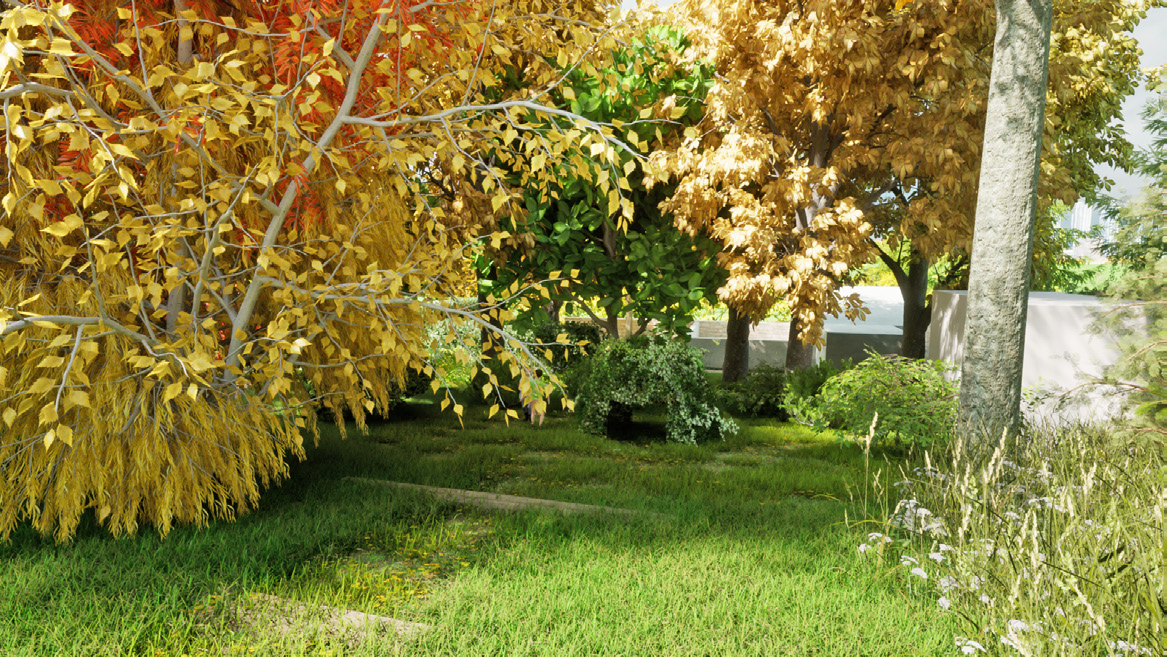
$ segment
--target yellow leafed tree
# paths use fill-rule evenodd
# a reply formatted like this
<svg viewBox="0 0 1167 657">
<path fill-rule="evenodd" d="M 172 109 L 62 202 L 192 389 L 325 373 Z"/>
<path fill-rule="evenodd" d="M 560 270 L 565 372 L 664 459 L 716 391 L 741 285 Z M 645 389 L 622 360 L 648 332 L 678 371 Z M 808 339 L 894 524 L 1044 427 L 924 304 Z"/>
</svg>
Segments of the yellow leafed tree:
<svg viewBox="0 0 1167 657">
<path fill-rule="evenodd" d="M 228 516 L 255 503 L 261 487 L 286 475 L 286 458 L 303 455 L 302 430 L 313 428 L 319 405 L 358 420 L 389 397 L 411 368 L 444 377 L 425 360 L 423 328 L 438 317 L 453 317 L 498 332 L 504 300 L 465 309 L 444 301 L 466 283 L 461 263 L 469 244 L 496 239 L 494 212 L 508 212 L 512 195 L 495 166 L 554 160 L 569 150 L 604 157 L 620 146 L 609 127 L 578 119 L 567 127 L 546 117 L 579 118 L 543 103 L 564 62 L 582 62 L 612 48 L 612 30 L 602 27 L 611 8 L 582 0 L 491 2 L 393 0 L 97 0 L 74 6 L 58 2 L 10 0 L 0 19 L 0 95 L 5 113 L 0 265 L 0 537 L 25 520 L 66 540 L 89 509 L 114 533 Z M 522 375 L 521 394 L 530 397 L 534 364 L 528 346 L 503 333 L 495 365 Z M 518 65 L 527 68 L 528 87 L 512 90 L 498 82 Z"/>
<path fill-rule="evenodd" d="M 970 245 L 994 28 L 992 0 L 762 2 L 755 0 L 682 0 L 676 10 L 696 46 L 689 52 L 715 66 L 719 77 L 707 100 L 707 119 L 680 148 L 654 155 L 654 163 L 678 181 L 678 192 L 666 205 L 686 230 L 706 233 L 723 243 L 722 259 L 731 276 L 720 297 L 743 317 L 761 317 L 778 298 L 787 298 L 793 309 L 787 367 L 807 366 L 827 314 L 861 315 L 856 298 L 842 298 L 837 291 L 848 272 L 880 255 L 874 237 L 909 244 L 915 263 L 899 282 L 905 293 L 905 337 L 922 349 L 928 262 Z M 1157 0 L 1058 1 L 1042 174 L 1042 198 L 1069 201 L 1098 182 L 1091 164 L 1102 161 L 1119 164 L 1129 145 L 1109 124 L 1137 78 L 1138 49 L 1128 32 Z"/>
</svg>

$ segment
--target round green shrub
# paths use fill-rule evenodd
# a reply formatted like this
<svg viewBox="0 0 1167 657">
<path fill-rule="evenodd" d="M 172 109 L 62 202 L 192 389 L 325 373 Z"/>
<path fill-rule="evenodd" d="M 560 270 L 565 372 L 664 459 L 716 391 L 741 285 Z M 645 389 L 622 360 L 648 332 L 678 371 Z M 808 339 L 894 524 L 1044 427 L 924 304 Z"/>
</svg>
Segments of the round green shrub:
<svg viewBox="0 0 1167 657">
<path fill-rule="evenodd" d="M 665 335 L 653 334 L 625 340 L 612 340 L 602 343 L 589 361 L 588 371 L 576 400 L 576 409 L 581 430 L 598 435 L 607 435 L 618 423 L 630 420 L 632 410 L 663 403 L 667 408 L 666 432 L 670 442 L 695 443 L 721 438 L 737 430 L 735 423 L 720 412 L 715 403 L 715 391 L 705 375 L 700 350 Z"/>
<path fill-rule="evenodd" d="M 767 364 L 762 364 L 750 369 L 745 379 L 739 382 L 724 384 L 721 389 L 721 398 L 725 406 L 732 412 L 738 415 L 753 417 L 770 417 L 785 421 L 789 418 L 784 404 L 786 387 L 786 371 L 782 368 Z"/>
<path fill-rule="evenodd" d="M 807 424 L 815 424 L 818 420 L 819 393 L 828 379 L 854 367 L 853 361 L 847 359 L 836 365 L 828 361 L 822 361 L 804 369 L 787 371 L 784 378 L 783 406 L 789 418 Z"/>
<path fill-rule="evenodd" d="M 917 360 L 871 353 L 870 357 L 848 370 L 839 373 L 827 380 L 820 390 L 815 403 L 816 426 L 840 429 L 855 435 L 867 435 L 878 412 L 872 443 L 926 448 L 947 443 L 951 439 L 957 408 L 957 385 L 944 375 L 954 369 L 942 361 Z"/>
</svg>

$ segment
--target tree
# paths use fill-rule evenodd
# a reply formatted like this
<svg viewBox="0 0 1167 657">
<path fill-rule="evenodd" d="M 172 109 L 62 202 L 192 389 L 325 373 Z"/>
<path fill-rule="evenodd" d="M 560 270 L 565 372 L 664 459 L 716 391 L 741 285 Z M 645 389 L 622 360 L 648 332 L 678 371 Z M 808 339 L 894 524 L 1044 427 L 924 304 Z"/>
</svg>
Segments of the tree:
<svg viewBox="0 0 1167 657">
<path fill-rule="evenodd" d="M 599 30 L 608 8 L 588 2 L 518 1 L 494 7 L 456 1 L 324 0 L 96 0 L 77 10 L 56 2 L 10 0 L 0 20 L 0 94 L 5 111 L 0 258 L 0 536 L 25 519 L 65 540 L 88 508 L 114 533 L 132 532 L 144 521 L 166 532 L 172 523 L 227 517 L 255 502 L 260 487 L 287 474 L 286 456 L 303 456 L 302 431 L 314 428 L 318 405 L 353 413 L 358 424 L 415 368 L 445 377 L 427 361 L 423 327 L 438 317 L 453 317 L 489 328 L 505 318 L 504 298 L 469 309 L 442 302 L 464 284 L 459 266 L 469 244 L 488 239 L 515 196 L 502 170 L 484 157 L 483 143 L 502 143 L 490 153 L 504 166 L 564 156 L 612 159 L 621 145 L 608 127 L 543 103 L 560 76 L 555 61 L 580 61 L 588 50 L 614 48 L 612 34 Z M 536 361 L 525 345 L 503 331 L 497 367 L 520 374 L 520 394 L 530 398 Z M 528 88 L 486 101 L 506 68 L 531 55 Z"/>
<path fill-rule="evenodd" d="M 1005 432 L 1018 432 L 1021 421 L 1021 382 L 1028 301 L 1029 275 L 1036 215 L 1052 19 L 1052 0 L 996 0 L 997 26 L 973 244 L 960 394 L 959 427 L 969 435 L 973 445 L 996 440 Z"/>
<path fill-rule="evenodd" d="M 615 188 L 603 195 L 595 182 L 610 176 L 611 169 L 580 174 L 569 161 L 554 167 L 555 181 L 546 187 L 526 189 L 523 200 L 527 211 L 504 222 L 504 228 L 515 237 L 502 243 L 500 250 L 488 249 L 479 270 L 490 271 L 490 288 L 505 290 L 514 285 L 570 274 L 562 284 L 549 289 L 549 305 L 576 304 L 612 337 L 618 337 L 619 318 L 629 314 L 639 319 L 635 333 L 643 333 L 651 320 L 671 333 L 683 333 L 701 300 L 712 300 L 725 275 L 715 262 L 716 244 L 703 235 L 691 236 L 676 229 L 671 216 L 662 213 L 658 206 L 673 192 L 670 186 L 645 187 L 643 175 L 633 170 L 636 154 L 645 154 L 668 143 L 682 129 L 700 119 L 710 76 L 703 66 L 674 71 L 664 55 L 688 45 L 676 30 L 654 27 L 611 55 L 611 67 L 603 72 L 604 78 L 586 75 L 574 67 L 564 73 L 565 80 L 553 94 L 557 103 L 593 121 L 618 125 L 614 134 L 636 150 L 620 154 L 615 171 L 628 167 L 628 186 L 623 195 L 632 208 L 632 221 L 622 222 L 609 214 Z M 522 316 L 545 315 L 545 305 L 534 299 Z M 596 315 L 585 302 L 597 299 L 602 312 Z M 514 86 L 526 86 L 519 73 Z"/>
<path fill-rule="evenodd" d="M 1054 209 L 1060 204 L 1071 205 L 1081 196 L 1093 197 L 1095 190 L 1108 184 L 1094 172 L 1094 164 L 1102 162 L 1125 169 L 1131 147 L 1124 136 L 1120 125 L 1122 99 L 1132 93 L 1140 76 L 1138 45 L 1130 33 L 1145 13 L 1144 3 L 1103 1 L 1056 0 L 1050 58 L 1033 274 L 1035 280 L 1053 279 L 1067 263 Z M 903 175 L 890 170 L 887 178 L 867 182 L 868 189 L 890 184 L 893 193 L 885 194 L 869 214 L 887 248 L 873 240 L 879 259 L 893 272 L 904 299 L 902 356 L 923 359 L 926 348 L 925 334 L 931 319 L 928 269 L 942 258 L 948 260 L 939 288 L 960 289 L 967 281 L 987 92 L 984 83 L 988 77 L 987 43 L 973 44 L 968 67 L 960 71 L 961 77 L 930 94 L 930 105 L 967 106 L 968 111 L 943 115 L 943 131 L 929 130 L 925 123 L 909 134 L 924 135 L 933 142 L 933 151 L 957 154 L 936 166 L 925 161 Z M 930 111 L 920 117 L 931 121 L 934 115 Z"/>
<path fill-rule="evenodd" d="M 1099 250 L 1109 261 L 1137 271 L 1150 267 L 1167 256 L 1167 237 L 1164 233 L 1163 226 L 1167 217 L 1167 84 L 1162 79 L 1167 70 L 1166 65 L 1154 71 L 1149 87 L 1158 91 L 1159 96 L 1147 104 L 1142 113 L 1148 133 L 1155 135 L 1151 146 L 1136 153 L 1134 160 L 1136 172 L 1150 181 L 1136 196 L 1125 203 L 1105 196 L 1103 206 L 1104 214 L 1110 225 L 1108 233 Z"/>
<path fill-rule="evenodd" d="M 1167 83 L 1162 79 L 1167 67 L 1161 67 L 1154 72 L 1148 86 L 1160 94 L 1142 111 L 1147 131 L 1155 137 L 1152 145 L 1136 154 L 1137 170 L 1150 181 L 1135 198 L 1122 205 L 1111 198 L 1107 213 L 1114 224 L 1111 235 L 1100 250 L 1126 270 L 1106 291 L 1107 296 L 1117 299 L 1115 305 L 1099 318 L 1099 327 L 1116 335 L 1120 358 L 1099 381 L 1129 392 L 1123 404 L 1131 413 L 1119 422 L 1122 429 L 1116 436 L 1147 445 L 1157 445 L 1163 455 L 1167 455 L 1167 252 L 1163 227 L 1167 222 Z M 1146 319 L 1146 332 L 1129 330 L 1141 319 Z"/>
<path fill-rule="evenodd" d="M 921 357 L 930 314 L 927 283 L 929 266 L 943 257 L 955 263 L 969 252 L 989 76 L 988 57 L 994 32 L 991 5 L 987 0 L 926 2 L 821 2 L 808 9 L 800 2 L 691 2 L 682 4 L 702 57 L 714 63 L 720 77 L 709 97 L 710 119 L 685 147 L 657 158 L 664 169 L 682 180 L 670 207 L 692 229 L 721 239 L 730 280 L 721 298 L 748 317 L 783 295 L 795 309 L 795 331 L 808 343 L 821 339 L 821 323 L 826 314 L 859 313 L 856 304 L 838 298 L 837 288 L 849 271 L 877 256 L 893 270 L 904 297 L 904 353 Z M 1110 122 L 1137 77 L 1138 49 L 1128 32 L 1143 14 L 1145 2 L 1060 2 L 1060 32 L 1052 66 L 1050 138 L 1045 154 L 1042 199 L 1068 201 L 1095 184 L 1094 161 L 1121 163 L 1129 146 Z M 808 362 L 810 353 L 792 339 L 787 366 Z M 890 250 L 880 249 L 879 239 L 890 242 Z M 1108 66 L 1087 65 L 1104 59 Z"/>
<path fill-rule="evenodd" d="M 975 114 L 969 103 L 933 108 L 927 97 L 957 80 L 963 94 L 976 93 L 977 79 L 961 73 L 976 63 L 970 44 L 984 41 L 985 21 L 979 19 L 977 2 L 930 2 L 910 11 L 890 0 L 862 3 L 831 1 L 804 8 L 804 2 L 716 1 L 691 0 L 681 3 L 681 14 L 696 46 L 693 55 L 713 64 L 719 77 L 707 100 L 707 120 L 680 148 L 654 156 L 654 163 L 679 180 L 676 195 L 664 205 L 687 231 L 707 233 L 723 244 L 721 259 L 730 277 L 719 296 L 742 318 L 759 318 L 779 297 L 788 300 L 793 312 L 787 367 L 804 367 L 810 363 L 813 345 L 821 341 L 823 318 L 828 314 L 864 315 L 857 297 L 841 298 L 837 288 L 849 271 L 874 257 L 868 240 L 876 228 L 865 215 L 890 190 L 888 171 L 904 176 L 923 163 L 939 168 L 959 158 L 958 154 L 934 150 L 931 135 L 947 129 L 949 117 Z M 882 175 L 883 184 L 867 185 Z"/>
</svg>

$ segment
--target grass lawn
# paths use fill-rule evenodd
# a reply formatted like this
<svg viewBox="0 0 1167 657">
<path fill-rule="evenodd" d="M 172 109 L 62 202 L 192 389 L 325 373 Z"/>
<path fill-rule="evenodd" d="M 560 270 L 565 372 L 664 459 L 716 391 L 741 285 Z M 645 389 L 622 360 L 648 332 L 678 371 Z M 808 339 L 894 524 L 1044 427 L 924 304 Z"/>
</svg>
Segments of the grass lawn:
<svg viewBox="0 0 1167 657">
<path fill-rule="evenodd" d="M 484 410 L 470 406 L 464 428 L 430 404 L 410 404 L 395 419 L 341 440 L 332 426 L 284 484 L 267 492 L 257 509 L 232 523 L 214 523 L 207 529 L 178 528 L 164 540 L 147 531 L 132 539 L 113 539 L 89 523 L 71 545 L 57 545 L 24 528 L 0 548 L 0 655 L 365 654 L 458 655 L 950 655 L 955 624 L 932 601 L 905 593 L 904 570 L 866 562 L 856 551 L 864 528 L 845 523 L 860 517 L 867 475 L 862 451 L 793 425 L 745 421 L 737 438 L 699 448 L 648 440 L 664 429 L 647 421 L 620 441 L 579 434 L 571 417 L 550 415 L 542 428 L 479 419 Z M 433 625 L 417 639 L 375 638 L 356 644 L 311 629 L 289 635 L 241 621 L 255 593 L 266 593 Z M 350 475 L 653 511 L 674 519 L 566 516 L 543 512 L 487 513 L 433 501 L 425 496 L 345 479 Z"/>
</svg>

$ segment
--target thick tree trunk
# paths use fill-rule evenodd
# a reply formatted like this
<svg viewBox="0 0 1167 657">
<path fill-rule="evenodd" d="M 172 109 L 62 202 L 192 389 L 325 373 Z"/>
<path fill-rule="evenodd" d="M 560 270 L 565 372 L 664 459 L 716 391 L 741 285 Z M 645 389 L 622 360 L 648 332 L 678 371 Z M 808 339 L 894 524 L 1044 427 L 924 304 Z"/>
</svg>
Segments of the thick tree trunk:
<svg viewBox="0 0 1167 657">
<path fill-rule="evenodd" d="M 735 382 L 744 378 L 749 368 L 749 338 L 751 326 L 751 321 L 749 315 L 739 314 L 737 310 L 731 307 L 729 313 L 724 358 L 722 368 L 722 382 Z"/>
<path fill-rule="evenodd" d="M 789 371 L 806 369 L 814 365 L 815 346 L 805 344 L 798 339 L 799 328 L 796 319 L 792 318 L 790 324 L 788 336 L 788 343 L 785 362 L 785 369 Z"/>
<path fill-rule="evenodd" d="M 807 154 L 808 164 L 821 169 L 827 169 L 832 153 L 842 142 L 842 136 L 832 133 L 828 119 L 827 123 L 814 122 L 811 127 L 811 143 Z M 830 206 L 838 192 L 839 185 L 837 183 L 826 189 L 816 186 L 812 194 L 811 204 L 796 211 L 796 224 L 800 230 L 814 234 L 815 218 L 818 212 Z M 814 364 L 815 346 L 802 343 L 797 337 L 800 327 L 796 319 L 791 318 L 785 365 L 787 371 L 806 369 Z M 818 314 L 820 323 L 823 312 L 820 308 Z"/>
<path fill-rule="evenodd" d="M 959 428 L 967 434 L 971 446 L 991 446 L 1007 432 L 1018 432 L 1021 423 L 1020 398 L 1030 266 L 1032 256 L 1052 14 L 1052 0 L 996 0 L 997 24 L 973 242 L 960 396 Z"/>
<path fill-rule="evenodd" d="M 902 338 L 900 354 L 905 358 L 918 359 L 925 359 L 927 349 L 926 336 L 931 317 L 931 306 L 927 299 L 929 261 L 925 258 L 913 252 L 913 257 L 903 278 L 897 274 L 897 280 L 903 300 Z"/>
</svg>

